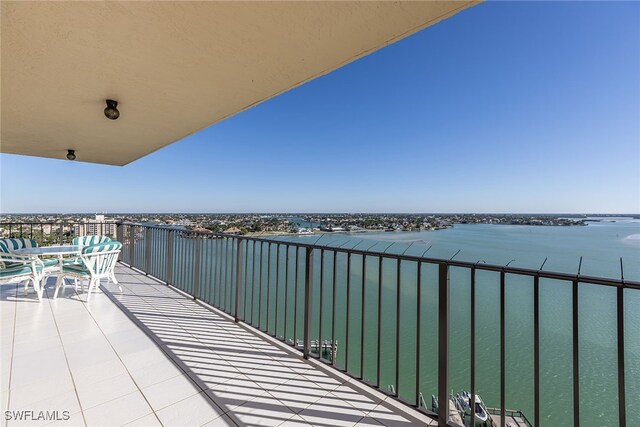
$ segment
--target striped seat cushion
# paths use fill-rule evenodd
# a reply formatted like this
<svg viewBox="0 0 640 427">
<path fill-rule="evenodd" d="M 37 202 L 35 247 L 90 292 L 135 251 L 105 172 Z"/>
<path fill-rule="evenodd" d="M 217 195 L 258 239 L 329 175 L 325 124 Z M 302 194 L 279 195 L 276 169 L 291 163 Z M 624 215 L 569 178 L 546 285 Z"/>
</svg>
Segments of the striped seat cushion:
<svg viewBox="0 0 640 427">
<path fill-rule="evenodd" d="M 90 257 L 100 253 L 120 250 L 122 246 L 121 242 L 111 241 L 110 242 L 102 243 L 85 247 L 82 250 L 83 256 Z M 77 275 L 88 276 L 91 274 L 84 261 L 81 258 L 79 262 L 70 262 L 63 264 L 63 272 L 69 273 Z"/>
<path fill-rule="evenodd" d="M 48 259 L 43 259 L 41 260 L 43 263 L 45 268 L 46 267 L 50 267 L 54 266 L 59 265 L 59 259 L 55 258 L 50 258 Z"/>
<path fill-rule="evenodd" d="M 11 254 L 15 250 L 25 248 L 36 247 L 38 246 L 36 241 L 32 239 L 20 238 L 4 238 L 0 240 L 0 254 Z M 7 268 L 23 265 L 21 262 L 13 262 L 4 260 L 6 261 L 0 261 L 0 268 L 4 267 Z M 7 258 L 6 256 L 3 258 Z"/>
<path fill-rule="evenodd" d="M 20 238 L 5 238 L 0 240 L 0 250 L 6 253 L 13 251 L 17 249 L 34 247 L 38 246 L 36 241 L 32 239 Z"/>
<path fill-rule="evenodd" d="M 85 247 L 81 250 L 83 254 L 88 254 L 102 252 L 107 252 L 121 249 L 122 245 L 119 241 L 111 241 L 110 242 L 102 243 Z"/>
<path fill-rule="evenodd" d="M 4 268 L 0 269 L 0 278 L 4 278 L 4 279 L 16 276 L 26 275 L 32 273 L 32 269 L 30 265 L 22 264 L 18 266 L 13 266 L 8 268 Z M 41 267 L 37 265 L 36 269 L 38 272 L 41 271 Z"/>
<path fill-rule="evenodd" d="M 67 264 L 63 264 L 63 272 L 75 274 L 77 275 L 88 276 L 90 275 L 90 272 L 83 263 L 71 263 Z"/>
<path fill-rule="evenodd" d="M 72 245 L 77 246 L 89 246 L 109 242 L 111 241 L 111 238 L 107 236 L 95 235 L 89 235 L 76 237 L 72 240 Z"/>
</svg>

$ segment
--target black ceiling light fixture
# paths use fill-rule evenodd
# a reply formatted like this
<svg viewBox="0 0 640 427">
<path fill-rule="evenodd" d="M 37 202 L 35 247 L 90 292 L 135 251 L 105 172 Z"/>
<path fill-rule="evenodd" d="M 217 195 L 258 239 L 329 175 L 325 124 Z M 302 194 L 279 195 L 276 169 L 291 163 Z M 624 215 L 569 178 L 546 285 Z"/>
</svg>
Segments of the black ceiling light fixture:
<svg viewBox="0 0 640 427">
<path fill-rule="evenodd" d="M 120 113 L 118 109 L 117 108 L 118 102 L 114 100 L 108 99 L 106 101 L 107 106 L 104 111 L 105 116 L 109 119 L 111 120 L 115 120 L 119 117 Z"/>
<path fill-rule="evenodd" d="M 75 150 L 69 149 L 68 148 L 68 152 L 66 156 L 67 159 L 72 161 L 76 159 Z"/>
</svg>

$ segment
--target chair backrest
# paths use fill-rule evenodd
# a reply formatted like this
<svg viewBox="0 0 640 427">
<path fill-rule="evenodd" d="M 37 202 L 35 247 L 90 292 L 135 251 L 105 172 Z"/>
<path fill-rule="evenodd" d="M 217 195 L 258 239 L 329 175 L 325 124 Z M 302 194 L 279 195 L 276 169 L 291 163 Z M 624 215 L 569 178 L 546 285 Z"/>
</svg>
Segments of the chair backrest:
<svg viewBox="0 0 640 427">
<path fill-rule="evenodd" d="M 19 249 L 25 248 L 38 247 L 38 245 L 36 241 L 32 239 L 20 238 L 4 238 L 0 240 L 0 251 L 7 253 L 9 253 L 14 250 Z"/>
<path fill-rule="evenodd" d="M 0 240 L 0 256 L 2 256 L 2 259 L 0 259 L 0 268 L 7 268 L 20 263 L 18 262 L 10 262 L 14 258 L 12 255 L 12 251 L 23 248 L 37 247 L 38 245 L 36 241 L 32 239 L 20 238 L 4 238 Z"/>
<path fill-rule="evenodd" d="M 92 276 L 104 277 L 109 275 L 113 270 L 117 262 L 118 256 L 122 247 L 121 243 L 117 241 L 110 241 L 108 242 L 102 243 L 84 247 L 82 250 L 82 254 L 81 258 L 85 266 L 90 272 Z"/>
<path fill-rule="evenodd" d="M 109 242 L 113 241 L 109 236 L 95 235 L 86 235 L 84 236 L 79 236 L 72 239 L 72 245 L 77 246 L 89 246 Z"/>
</svg>

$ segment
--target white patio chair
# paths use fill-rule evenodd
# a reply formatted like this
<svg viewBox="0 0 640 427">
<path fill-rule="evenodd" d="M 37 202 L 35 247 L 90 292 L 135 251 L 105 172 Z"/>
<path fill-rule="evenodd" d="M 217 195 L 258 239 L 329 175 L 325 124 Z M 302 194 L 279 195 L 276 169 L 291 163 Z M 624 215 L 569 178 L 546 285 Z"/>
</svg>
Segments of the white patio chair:
<svg viewBox="0 0 640 427">
<path fill-rule="evenodd" d="M 101 235 L 85 235 L 83 236 L 78 236 L 73 238 L 71 242 L 72 246 L 78 246 L 82 248 L 89 246 L 98 244 L 111 242 L 112 240 L 110 237 Z M 62 261 L 66 264 L 79 263 L 81 258 L 77 255 L 76 257 L 66 258 Z M 76 277 L 74 281 L 74 285 L 76 292 L 78 289 L 78 280 Z M 115 278 L 111 280 L 115 282 Z"/>
<path fill-rule="evenodd" d="M 120 242 L 114 241 L 88 246 L 82 249 L 82 253 L 78 263 L 67 264 L 63 265 L 63 269 L 61 274 L 57 280 L 53 299 L 57 298 L 59 288 L 63 286 L 65 278 L 72 278 L 80 280 L 89 280 L 88 289 L 87 302 L 89 302 L 92 290 L 98 289 L 101 279 L 107 279 L 116 284 L 122 293 L 122 289 L 115 277 L 114 270 L 122 245 Z"/>
<path fill-rule="evenodd" d="M 34 239 L 18 238 L 4 238 L 0 240 L 0 283 L 9 283 L 24 282 L 24 295 L 28 294 L 28 286 L 31 281 L 39 300 L 41 301 L 44 288 L 44 282 L 47 271 L 52 265 L 57 265 L 57 260 L 44 260 L 44 262 L 36 257 L 20 255 L 13 253 L 14 250 L 32 247 L 37 247 L 37 243 Z"/>
<path fill-rule="evenodd" d="M 24 291 L 26 296 L 29 282 L 32 283 L 37 295 L 39 301 L 42 301 L 43 289 L 40 285 L 40 282 L 43 268 L 41 262 L 36 258 L 13 254 L 0 253 L 0 284 L 13 283 L 24 283 Z"/>
</svg>

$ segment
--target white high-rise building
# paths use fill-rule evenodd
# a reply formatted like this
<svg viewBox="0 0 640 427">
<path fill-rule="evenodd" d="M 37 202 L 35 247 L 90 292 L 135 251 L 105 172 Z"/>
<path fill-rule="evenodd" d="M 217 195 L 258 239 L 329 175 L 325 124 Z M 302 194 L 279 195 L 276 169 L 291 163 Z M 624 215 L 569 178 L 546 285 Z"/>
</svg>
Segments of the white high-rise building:
<svg viewBox="0 0 640 427">
<path fill-rule="evenodd" d="M 103 235 L 116 238 L 116 231 L 117 227 L 115 222 L 106 218 L 105 215 L 95 215 L 95 220 L 88 220 L 86 219 L 79 223 L 74 224 L 74 236 L 93 235 Z"/>
</svg>

